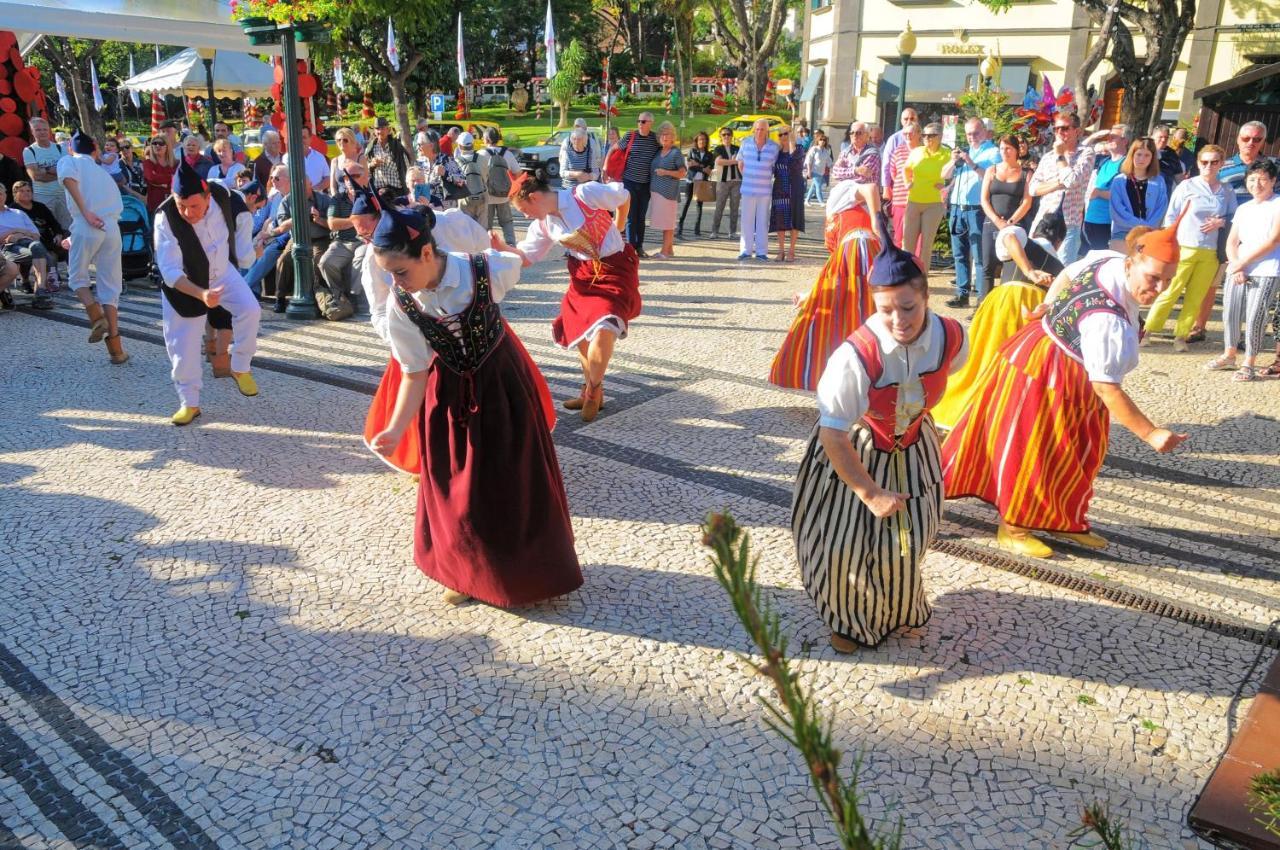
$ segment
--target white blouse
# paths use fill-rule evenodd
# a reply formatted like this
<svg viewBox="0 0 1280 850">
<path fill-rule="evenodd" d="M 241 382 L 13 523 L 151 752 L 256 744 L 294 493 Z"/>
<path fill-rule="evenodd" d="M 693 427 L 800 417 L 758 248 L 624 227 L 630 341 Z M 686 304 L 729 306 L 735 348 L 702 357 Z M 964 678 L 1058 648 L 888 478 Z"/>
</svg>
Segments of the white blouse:
<svg viewBox="0 0 1280 850">
<path fill-rule="evenodd" d="M 421 312 L 428 317 L 439 319 L 460 313 L 473 303 L 472 275 L 469 255 L 460 253 L 447 253 L 444 275 L 437 289 L 410 293 Z M 428 368 L 433 352 L 419 328 L 405 313 L 393 297 L 386 300 L 387 335 L 393 355 L 406 373 L 420 372 Z M 489 264 L 491 293 L 494 302 L 500 302 L 519 280 L 522 263 L 520 256 L 488 250 L 484 252 Z"/>
<path fill-rule="evenodd" d="M 558 213 L 534 220 L 528 227 L 525 237 L 517 246 L 531 262 L 538 262 L 554 249 L 561 247 L 558 241 L 584 226 L 585 217 L 574 198 L 575 193 L 588 206 L 612 211 L 631 199 L 629 192 L 621 183 L 607 184 L 588 182 L 571 189 L 558 191 Z M 609 227 L 599 252 L 602 257 L 611 255 L 624 249 L 624 242 L 616 227 Z M 591 260 L 589 256 L 577 251 L 569 251 L 571 255 L 580 260 Z"/>
<path fill-rule="evenodd" d="M 883 372 L 878 387 L 898 384 L 895 433 L 902 434 L 924 408 L 925 396 L 920 376 L 937 370 L 945 353 L 945 332 L 941 318 L 931 312 L 924 330 L 914 342 L 903 345 L 894 340 L 881 314 L 875 312 L 865 323 L 875 336 L 882 356 Z M 846 340 L 830 357 L 817 387 L 817 400 L 820 426 L 847 431 L 868 412 L 871 381 L 853 345 Z M 968 338 L 966 333 L 961 348 L 950 364 L 949 375 L 962 368 L 968 357 Z"/>
<path fill-rule="evenodd" d="M 1137 367 L 1139 347 L 1138 324 L 1139 306 L 1128 291 L 1124 262 L 1125 256 L 1117 252 L 1104 250 L 1088 252 L 1084 258 L 1066 267 L 1064 273 L 1073 279 L 1094 262 L 1107 260 L 1098 272 L 1098 280 L 1102 287 L 1129 315 L 1128 323 L 1109 312 L 1096 312 L 1084 317 L 1079 324 L 1083 365 L 1091 381 L 1120 384 L 1126 374 Z M 1043 320 L 1047 328 L 1048 317 Z"/>
<path fill-rule="evenodd" d="M 469 254 L 486 252 L 490 246 L 488 231 L 462 210 L 452 209 L 436 212 L 436 221 L 431 232 L 439 250 L 444 252 Z M 390 292 L 391 276 L 378 265 L 372 246 L 367 246 L 363 254 L 363 263 L 361 271 L 361 284 L 369 304 L 371 324 L 381 340 L 389 345 L 390 339 L 387 327 L 387 304 Z"/>
<path fill-rule="evenodd" d="M 1234 222 L 1239 242 L 1239 254 L 1251 250 L 1259 245 L 1268 243 L 1274 230 L 1277 218 L 1280 218 L 1280 199 L 1274 196 L 1266 201 L 1251 200 L 1241 205 L 1235 213 Z M 1253 263 L 1245 270 L 1247 276 L 1258 278 L 1280 276 L 1280 246 L 1272 246 L 1271 250 Z"/>
</svg>

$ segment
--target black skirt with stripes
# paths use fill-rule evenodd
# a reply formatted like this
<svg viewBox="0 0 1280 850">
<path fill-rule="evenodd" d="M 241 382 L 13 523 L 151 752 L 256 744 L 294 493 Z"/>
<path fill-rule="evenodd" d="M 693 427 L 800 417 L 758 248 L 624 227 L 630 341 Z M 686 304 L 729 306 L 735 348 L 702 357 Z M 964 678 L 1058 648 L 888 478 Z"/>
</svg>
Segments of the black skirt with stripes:
<svg viewBox="0 0 1280 850">
<path fill-rule="evenodd" d="M 871 432 L 859 423 L 850 433 L 851 442 L 871 477 L 883 488 L 909 495 L 906 509 L 888 518 L 877 518 L 838 476 L 822 446 L 816 426 L 802 460 L 793 498 L 792 527 L 804 586 L 825 623 L 833 630 L 866 646 L 878 646 L 894 629 L 924 625 L 932 614 L 922 585 L 921 562 L 938 533 L 943 499 L 939 440 L 931 419 L 925 419 L 917 443 L 900 451 L 884 452 L 873 447 Z"/>
</svg>

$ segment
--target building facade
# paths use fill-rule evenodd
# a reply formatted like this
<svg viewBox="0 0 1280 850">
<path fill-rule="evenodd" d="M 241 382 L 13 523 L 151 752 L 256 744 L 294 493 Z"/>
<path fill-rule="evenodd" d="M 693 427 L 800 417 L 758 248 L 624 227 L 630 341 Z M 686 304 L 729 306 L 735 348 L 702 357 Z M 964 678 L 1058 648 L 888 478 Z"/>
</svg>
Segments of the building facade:
<svg viewBox="0 0 1280 850">
<path fill-rule="evenodd" d="M 897 127 L 897 99 L 903 71 L 898 51 L 898 37 L 910 23 L 917 45 L 907 65 L 905 98 L 926 120 L 960 112 L 955 99 L 979 80 L 979 63 L 988 51 L 1004 60 L 998 84 L 1013 101 L 1020 102 L 1029 83 L 1040 90 L 1046 77 L 1055 89 L 1071 82 L 1094 37 L 1087 12 L 1070 0 L 1015 0 L 1011 10 L 998 14 L 971 0 L 806 0 L 803 59 L 805 84 L 802 112 L 812 126 L 821 126 L 841 136 L 851 120 L 878 122 L 891 131 Z M 1280 60 L 1280 5 L 1232 0 L 1201 0 L 1194 30 L 1187 38 L 1165 100 L 1163 118 L 1172 121 L 1192 121 L 1200 108 L 1192 93 L 1225 81 L 1256 66 Z M 1102 61 L 1091 80 L 1104 102 L 1104 122 L 1117 114 L 1123 93 L 1108 61 Z M 1143 42 L 1135 33 L 1135 48 L 1141 56 Z"/>
</svg>

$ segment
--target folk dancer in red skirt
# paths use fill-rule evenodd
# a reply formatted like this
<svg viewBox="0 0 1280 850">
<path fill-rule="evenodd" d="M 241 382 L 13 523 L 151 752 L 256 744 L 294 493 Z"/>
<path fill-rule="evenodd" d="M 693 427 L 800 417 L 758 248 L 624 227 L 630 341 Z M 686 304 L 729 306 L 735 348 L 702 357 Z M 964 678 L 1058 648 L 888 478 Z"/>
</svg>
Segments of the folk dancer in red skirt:
<svg viewBox="0 0 1280 850">
<path fill-rule="evenodd" d="M 868 278 L 872 260 L 885 240 L 878 221 L 867 210 L 879 210 L 879 192 L 873 184 L 859 184 L 850 180 L 837 184 L 832 190 L 827 208 L 827 236 L 838 233 L 837 242 L 828 245 L 830 256 L 807 296 L 797 302 L 797 314 L 771 365 L 769 381 L 777 386 L 795 389 L 815 390 L 829 357 L 866 319 L 874 310 Z"/>
<path fill-rule="evenodd" d="M 499 303 L 519 279 L 521 264 L 518 257 L 491 251 L 471 255 L 441 252 L 432 238 L 433 212 L 422 210 L 384 210 L 373 238 L 375 260 L 393 281 L 387 304 L 387 332 L 392 352 L 402 371 L 393 416 L 385 429 L 371 440 L 374 450 L 386 456 L 395 451 L 407 429 L 416 421 L 422 450 L 414 554 L 421 571 L 447 588 L 445 602 L 456 605 L 469 597 L 504 608 L 525 605 L 569 593 L 582 584 L 564 486 L 544 406 L 545 382 L 502 319 Z"/>
<path fill-rule="evenodd" d="M 800 465 L 792 504 L 792 529 L 804 586 L 831 632 L 831 646 L 841 654 L 881 643 L 895 628 L 922 626 L 932 613 L 923 589 L 922 560 L 939 530 L 943 497 L 939 439 L 928 411 L 943 395 L 949 374 L 962 366 L 967 355 L 966 333 L 958 322 L 931 313 L 925 274 L 913 256 L 886 242 L 875 260 L 869 278 L 876 311 L 832 354 L 816 390 L 820 416 Z"/>
<path fill-rule="evenodd" d="M 1171 452 L 1188 437 L 1154 425 L 1120 386 L 1125 376 L 1139 364 L 1139 307 L 1151 304 L 1173 277 L 1180 257 L 1175 224 L 1164 230 L 1136 227 L 1126 238 L 1127 254 L 1096 250 L 1064 270 L 1046 295 L 1039 321 L 1032 321 L 1005 343 L 979 381 L 972 402 L 943 445 L 947 498 L 977 497 L 995 507 L 1001 518 L 996 541 L 1006 550 L 1031 557 L 1050 558 L 1053 549 L 1030 533 L 1037 530 L 1094 549 L 1106 548 L 1106 540 L 1092 531 L 1087 515 L 1096 477 L 1105 459 L 1112 417 L 1161 454 Z"/>
<path fill-rule="evenodd" d="M 446 210 L 435 213 L 436 219 L 432 232 L 439 248 L 444 252 L 481 253 L 489 248 L 488 232 L 462 210 Z M 376 262 L 371 247 L 357 253 L 356 260 L 360 265 L 360 279 L 369 307 L 371 324 L 379 338 L 389 346 L 390 342 L 387 330 L 387 304 L 391 289 L 391 278 Z M 392 417 L 401 379 L 401 371 L 397 360 L 391 356 L 366 415 L 363 436 L 366 446 L 371 446 L 372 439 L 386 428 Z M 368 246 L 384 206 L 390 199 L 384 201 L 366 187 L 360 187 L 351 179 L 348 184 L 358 188 L 350 219 L 357 234 Z M 401 443 L 388 455 L 374 453 L 394 469 L 414 475 L 418 475 L 421 465 L 421 452 L 416 425 L 405 430 Z"/>
<path fill-rule="evenodd" d="M 525 173 L 513 179 L 510 196 L 517 209 L 532 220 L 524 239 L 516 246 L 507 246 L 496 233 L 492 237 L 494 249 L 519 255 L 528 266 L 542 259 L 557 245 L 567 251 L 570 285 L 562 300 L 560 315 L 552 322 L 553 337 L 559 347 L 578 350 L 585 383 L 579 396 L 562 402 L 566 409 L 579 411 L 583 422 L 592 422 L 604 406 L 603 382 L 616 340 L 627 337 L 629 323 L 641 313 L 637 255 L 613 226 L 613 211 L 629 201 L 629 192 L 620 184 L 584 183 L 572 189 L 552 190 L 543 172 L 532 175 Z"/>
</svg>

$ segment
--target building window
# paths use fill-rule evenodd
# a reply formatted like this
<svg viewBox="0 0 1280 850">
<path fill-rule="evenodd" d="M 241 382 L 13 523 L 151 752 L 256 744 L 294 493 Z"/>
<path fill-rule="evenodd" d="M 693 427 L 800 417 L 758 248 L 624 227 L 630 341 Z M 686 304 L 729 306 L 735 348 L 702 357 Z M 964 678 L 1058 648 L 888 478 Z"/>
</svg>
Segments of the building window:
<svg viewBox="0 0 1280 850">
<path fill-rule="evenodd" d="M 833 0 L 811 0 L 811 7 L 814 12 L 825 10 L 831 7 Z"/>
</svg>

